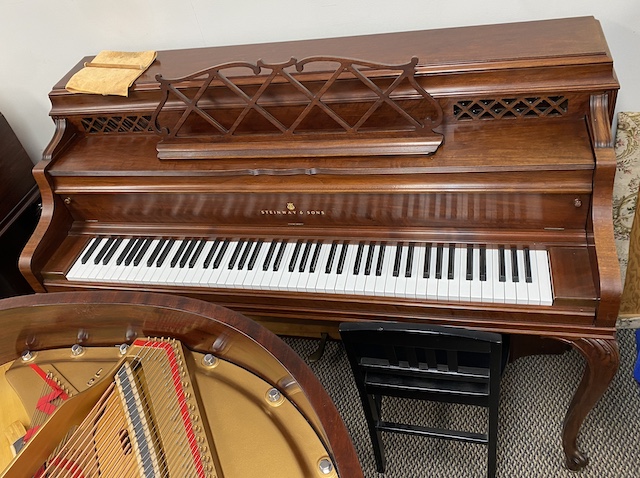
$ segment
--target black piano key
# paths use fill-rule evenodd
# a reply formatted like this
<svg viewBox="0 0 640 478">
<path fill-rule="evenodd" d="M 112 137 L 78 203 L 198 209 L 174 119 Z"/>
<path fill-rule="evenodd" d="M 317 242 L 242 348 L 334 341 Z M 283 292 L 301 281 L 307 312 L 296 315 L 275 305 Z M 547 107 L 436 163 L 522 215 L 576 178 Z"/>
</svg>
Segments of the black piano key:
<svg viewBox="0 0 640 478">
<path fill-rule="evenodd" d="M 248 270 L 252 271 L 254 267 L 257 260 L 257 258 L 261 249 L 263 245 L 263 240 L 261 239 L 259 240 L 258 240 L 249 260 L 249 262 L 247 266 Z"/>
<path fill-rule="evenodd" d="M 235 248 L 233 252 L 228 265 L 228 269 L 234 269 L 234 268 L 242 250 L 244 245 L 245 241 L 244 239 L 240 239 L 237 243 Z"/>
<path fill-rule="evenodd" d="M 502 282 L 506 282 L 506 269 L 505 254 L 505 250 L 504 246 L 499 246 L 498 250 L 499 252 L 499 281 Z"/>
<path fill-rule="evenodd" d="M 253 240 L 248 240 L 245 245 L 243 252 L 241 254 L 238 264 L 238 270 L 243 270 L 245 265 L 246 264 L 253 246 L 255 244 Z"/>
<path fill-rule="evenodd" d="M 263 263 L 263 271 L 267 271 L 269 268 L 277 246 L 278 242 L 274 239 L 270 244 L 267 254 Z"/>
<path fill-rule="evenodd" d="M 135 240 L 134 245 L 129 252 L 126 257 L 124 262 L 125 266 L 129 266 L 133 262 L 135 257 L 142 246 L 144 242 L 144 238 L 139 238 Z"/>
<path fill-rule="evenodd" d="M 362 242 L 359 242 L 354 265 L 353 272 L 354 275 L 359 275 L 361 266 L 362 258 L 364 251 L 364 242 L 360 241 Z"/>
<path fill-rule="evenodd" d="M 480 247 L 479 245 L 480 257 L 480 262 L 479 266 L 480 268 L 479 273 L 480 281 L 486 281 L 487 279 L 487 271 L 486 250 L 486 246 L 482 245 Z"/>
<path fill-rule="evenodd" d="M 160 239 L 156 245 L 150 256 L 147 261 L 147 267 L 151 267 L 156 259 L 160 253 L 164 244 L 165 244 L 166 240 L 162 239 Z"/>
<path fill-rule="evenodd" d="M 89 248 L 82 257 L 81 260 L 81 264 L 86 264 L 91 256 L 95 251 L 104 238 L 102 237 L 98 237 L 94 239 Z"/>
<path fill-rule="evenodd" d="M 309 270 L 310 273 L 315 273 L 316 268 L 322 246 L 322 241 L 318 241 L 314 250 Z"/>
<path fill-rule="evenodd" d="M 467 246 L 466 275 L 466 280 L 470 280 L 469 281 L 473 280 L 473 260 L 474 248 L 472 244 L 468 244 Z"/>
<path fill-rule="evenodd" d="M 108 251 L 105 255 L 102 260 L 102 265 L 107 265 L 111 260 L 120 244 L 121 244 L 123 239 L 121 238 L 117 238 L 112 244 Z"/>
<path fill-rule="evenodd" d="M 402 254 L 403 250 L 403 243 L 399 242 L 397 245 L 396 253 L 394 261 L 393 277 L 398 277 L 401 265 Z"/>
<path fill-rule="evenodd" d="M 197 243 L 196 249 L 191 258 L 188 265 L 189 268 L 194 268 L 196 263 L 202 252 L 206 243 L 205 239 L 200 239 Z"/>
<path fill-rule="evenodd" d="M 230 239 L 224 239 L 216 256 L 213 262 L 213 269 L 215 269 L 219 268 L 221 264 L 225 254 L 228 248 L 230 243 Z"/>
<path fill-rule="evenodd" d="M 220 244 L 220 240 L 219 239 L 215 239 L 203 263 L 203 266 L 205 269 L 208 268 L 212 261 L 215 253 Z"/>
<path fill-rule="evenodd" d="M 384 260 L 386 245 L 385 241 L 380 244 L 376 268 L 376 276 L 381 276 L 384 265 Z"/>
<path fill-rule="evenodd" d="M 178 249 L 171 260 L 170 265 L 171 268 L 173 268 L 177 265 L 185 250 L 187 246 L 189 241 L 185 239 L 183 240 L 182 240 L 178 248 Z"/>
<path fill-rule="evenodd" d="M 303 243 L 302 240 L 298 240 L 294 246 L 294 250 L 291 257 L 288 268 L 289 272 L 294 272 L 300 252 Z"/>
<path fill-rule="evenodd" d="M 164 247 L 158 258 L 156 263 L 156 267 L 161 267 L 164 263 L 175 241 L 174 239 L 170 239 L 165 242 Z"/>
<path fill-rule="evenodd" d="M 335 257 L 337 246 L 337 241 L 333 241 L 330 249 L 329 254 L 325 268 L 325 273 L 331 273 L 332 268 L 334 259 Z"/>
<path fill-rule="evenodd" d="M 98 264 L 103 258 L 106 254 L 115 240 L 113 237 L 108 239 L 107 240 L 100 250 L 96 256 L 94 260 L 94 264 Z"/>
<path fill-rule="evenodd" d="M 443 244 L 439 244 L 437 245 L 436 254 L 436 263 L 435 278 L 438 279 L 442 279 L 443 253 Z"/>
<path fill-rule="evenodd" d="M 405 277 L 409 279 L 412 275 L 413 256 L 414 254 L 415 244 L 414 242 L 410 242 L 408 246 L 407 253 L 406 265 L 405 270 Z"/>
<path fill-rule="evenodd" d="M 425 248 L 425 258 L 423 272 L 423 278 L 427 279 L 430 278 L 431 257 L 431 253 L 432 249 L 431 243 L 426 243 Z"/>
<path fill-rule="evenodd" d="M 369 246 L 366 260 L 365 265 L 365 276 L 369 276 L 371 274 L 371 270 L 376 247 L 374 243 L 370 243 Z"/>
<path fill-rule="evenodd" d="M 307 241 L 305 244 L 300 263 L 298 270 L 298 272 L 305 272 L 307 264 L 309 260 L 311 249 L 312 249 L 313 241 Z"/>
<path fill-rule="evenodd" d="M 273 271 L 278 271 L 282 261 L 286 248 L 288 240 L 283 240 L 280 245 L 280 247 L 276 255 L 273 268 Z"/>
<path fill-rule="evenodd" d="M 185 268 L 185 266 L 187 266 L 189 260 L 194 249 L 197 244 L 197 240 L 193 239 L 188 241 L 187 246 L 182 256 L 179 261 L 179 268 Z"/>
<path fill-rule="evenodd" d="M 531 264 L 530 251 L 528 247 L 525 247 L 523 251 L 524 255 L 525 267 L 525 281 L 528 283 L 532 283 L 532 275 Z"/>
<path fill-rule="evenodd" d="M 346 240 L 342 245 L 337 267 L 337 274 L 342 274 L 344 269 L 344 266 L 348 249 L 348 243 Z"/>
<path fill-rule="evenodd" d="M 518 261 L 517 255 L 517 251 L 516 247 L 511 247 L 511 251 L 512 271 L 512 281 L 515 282 L 519 282 Z"/>
<path fill-rule="evenodd" d="M 455 269 L 455 248 L 456 250 L 455 244 L 450 244 L 449 246 L 448 265 L 447 276 L 448 280 L 452 280 L 454 279 Z"/>
<path fill-rule="evenodd" d="M 124 261 L 135 242 L 133 239 L 129 239 L 128 243 L 119 255 L 116 261 L 116 265 L 121 265 Z"/>
<path fill-rule="evenodd" d="M 148 238 L 144 239 L 141 247 L 134 259 L 134 266 L 139 266 L 139 265 L 150 246 L 152 242 L 152 239 Z"/>
</svg>

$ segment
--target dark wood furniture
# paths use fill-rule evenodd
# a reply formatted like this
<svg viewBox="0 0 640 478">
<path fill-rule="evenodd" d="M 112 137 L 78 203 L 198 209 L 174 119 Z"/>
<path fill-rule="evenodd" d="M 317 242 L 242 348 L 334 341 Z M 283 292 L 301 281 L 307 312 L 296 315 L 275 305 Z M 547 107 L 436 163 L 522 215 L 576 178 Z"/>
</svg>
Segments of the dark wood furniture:
<svg viewBox="0 0 640 478">
<path fill-rule="evenodd" d="M 488 446 L 487 478 L 495 478 L 497 465 L 496 457 L 500 390 L 500 379 L 502 371 L 502 336 L 495 333 L 427 324 L 378 322 L 342 323 L 339 330 L 353 373 L 364 411 L 379 473 L 385 473 L 385 456 L 382 432 L 388 432 L 482 444 Z M 472 431 L 463 426 L 455 428 L 412 423 L 383 415 L 382 400 L 386 397 L 394 397 L 482 407 L 487 409 L 487 427 L 482 431 Z"/>
<path fill-rule="evenodd" d="M 330 463 L 319 464 L 314 460 L 304 476 L 319 476 L 356 478 L 363 476 L 351 439 L 333 403 L 312 371 L 297 354 L 280 339 L 260 325 L 238 313 L 211 303 L 178 296 L 136 292 L 93 291 L 30 295 L 0 300 L 0 325 L 3 331 L 3 339 L 0 343 L 0 387 L 5 381 L 4 375 L 13 360 L 20 362 L 27 356 L 37 364 L 39 356 L 60 349 L 68 362 L 73 346 L 82 350 L 72 362 L 91 362 L 91 351 L 103 346 L 113 350 L 117 359 L 118 346 L 127 345 L 148 337 L 174 338 L 193 353 L 213 354 L 218 360 L 237 366 L 277 389 L 296 409 L 313 429 L 329 454 Z M 218 392 L 207 389 L 205 381 L 188 390 L 198 397 L 201 410 L 209 401 L 221 408 L 227 407 L 221 394 L 224 387 L 218 384 Z M 262 462 L 260 473 L 280 477 L 277 457 L 270 456 L 277 461 Z M 0 397 L 3 408 L 3 423 L 19 407 Z M 303 461 L 306 451 L 305 446 L 297 447 L 294 434 L 289 437 L 294 456 Z M 72 383 L 73 365 L 68 363 L 56 371 L 66 377 L 62 384 Z M 216 443 L 217 453 L 221 454 L 228 448 L 243 449 L 243 443 L 228 444 Z M 183 362 L 193 379 L 199 367 L 190 359 Z M 85 365 L 78 375 L 93 377 L 92 365 Z M 280 422 L 276 412 L 271 411 L 272 418 L 278 427 L 287 427 L 293 424 Z M 24 476 L 24 468 L 12 468 L 8 476 Z M 266 397 L 256 396 L 252 408 L 270 407 L 259 403 Z M 259 435 L 264 429 L 255 424 L 249 424 L 252 434 Z M 226 430 L 210 430 L 214 440 L 225 434 Z M 249 383 L 234 385 L 246 393 L 251 393 Z M 163 417 L 161 404 L 155 403 L 158 421 Z M 36 374 L 32 373 L 37 391 L 43 387 Z M 251 460 L 242 459 L 248 463 L 259 458 L 259 450 L 253 450 Z M 122 468 L 116 468 L 116 472 L 104 476 L 121 476 Z M 102 351 L 105 376 L 109 366 Z M 245 417 L 236 417 L 236 424 L 242 424 Z M 226 457 L 219 456 L 223 469 Z M 80 398 L 82 390 L 75 396 Z M 318 469 L 322 464 L 324 472 Z"/>
<path fill-rule="evenodd" d="M 31 171 L 33 164 L 13 131 L 4 116 L 0 112 L 0 249 L 2 253 L 0 257 L 0 298 L 34 292 L 18 269 L 18 258 L 24 246 L 33 232 L 39 217 L 39 192 Z"/>
<path fill-rule="evenodd" d="M 134 83 L 127 98 L 69 94 L 63 85 L 90 57 L 83 59 L 54 87 L 50 95 L 56 132 L 34 173 L 43 197 L 43 217 L 20 259 L 21 271 L 37 292 L 108 289 L 154 291 L 185 295 L 221 303 L 258 321 L 277 333 L 316 336 L 326 332 L 337 338 L 340 322 L 370 320 L 420 321 L 482 329 L 522 337 L 541 337 L 569 344 L 583 355 L 588 365 L 565 418 L 562 439 L 568 467 L 580 470 L 588 460 L 575 444 L 582 421 L 607 388 L 620 363 L 614 329 L 620 301 L 620 280 L 611 219 L 611 195 L 615 167 L 611 123 L 618 87 L 612 59 L 599 23 L 591 17 L 321 40 L 160 52 L 155 63 Z M 425 257 L 428 246 L 445 258 L 445 244 L 460 245 L 498 257 L 505 246 L 507 262 L 527 250 L 542 259 L 536 271 L 548 274 L 547 299 L 536 304 L 482 301 L 479 295 L 440 300 L 421 289 L 413 297 L 348 289 L 350 293 L 318 293 L 319 278 L 310 291 L 233 287 L 216 282 L 145 282 L 96 279 L 83 263 L 86 249 L 98 238 L 105 244 L 110 238 L 122 249 L 129 239 L 186 240 L 213 250 L 215 239 L 246 240 L 287 241 L 292 245 L 323 241 L 322 252 L 349 241 L 348 249 L 381 250 L 382 243 L 400 253 L 404 272 L 410 243 Z M 216 267 L 199 259 L 207 281 Z M 388 284 L 407 282 L 388 271 Z M 94 251 L 86 260 L 103 263 Z M 496 280 L 496 290 L 507 286 Z"/>
</svg>

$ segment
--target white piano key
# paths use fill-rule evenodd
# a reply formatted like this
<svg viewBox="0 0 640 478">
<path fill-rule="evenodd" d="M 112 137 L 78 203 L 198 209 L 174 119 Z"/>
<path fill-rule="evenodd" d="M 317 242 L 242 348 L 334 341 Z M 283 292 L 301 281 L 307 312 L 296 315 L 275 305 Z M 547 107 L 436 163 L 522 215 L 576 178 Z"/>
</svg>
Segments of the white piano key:
<svg viewBox="0 0 640 478">
<path fill-rule="evenodd" d="M 437 251 L 437 246 L 436 242 L 431 244 L 430 254 L 431 258 L 429 267 L 430 269 L 429 277 L 427 281 L 427 300 L 438 300 L 438 287 L 439 281 L 436 277 L 435 273 L 436 269 Z"/>
<path fill-rule="evenodd" d="M 437 296 L 438 300 L 444 301 L 448 300 L 449 288 L 449 281 L 447 278 L 448 263 L 449 249 L 448 244 L 444 244 L 442 247 L 442 271 L 441 278 L 437 280 L 438 287 L 437 292 Z"/>
<path fill-rule="evenodd" d="M 404 297 L 411 298 L 416 298 L 419 277 L 421 277 L 423 272 L 423 262 L 420 262 L 420 252 L 421 246 L 416 243 L 413 249 L 411 269 L 411 277 L 406 278 L 405 282 Z M 406 273 L 406 268 L 404 272 Z"/>
<path fill-rule="evenodd" d="M 523 249 L 519 247 L 516 252 L 517 257 L 517 261 L 519 281 L 516 284 L 516 302 L 519 304 L 529 304 L 528 290 L 525 273 L 524 260 L 524 256 Z"/>
<path fill-rule="evenodd" d="M 515 283 L 513 282 L 512 273 L 512 268 L 511 251 L 509 247 L 505 247 L 505 271 L 506 275 L 505 288 L 505 303 L 515 304 L 517 299 Z"/>
<path fill-rule="evenodd" d="M 491 277 L 493 292 L 493 302 L 498 303 L 505 303 L 505 283 L 499 280 L 500 275 L 499 266 L 499 253 L 498 249 L 493 248 L 495 249 L 487 250 L 488 257 L 489 259 L 489 252 L 491 253 L 492 261 L 492 270 Z M 489 278 L 489 272 L 488 275 L 488 280 Z"/>
<path fill-rule="evenodd" d="M 479 247 L 474 247 L 473 252 L 473 278 L 470 285 L 471 287 L 471 291 L 470 300 L 473 302 L 482 302 L 482 287 L 480 281 L 480 251 Z"/>
<path fill-rule="evenodd" d="M 467 302 L 471 300 L 471 281 L 467 279 L 467 262 L 468 250 L 467 245 L 462 245 L 457 253 L 459 254 L 460 258 L 460 274 L 458 280 L 458 300 Z"/>
<path fill-rule="evenodd" d="M 344 262 L 341 273 L 336 275 L 335 279 L 333 282 L 333 291 L 336 293 L 344 294 L 347 281 L 348 277 L 352 273 L 355 261 L 357 250 L 357 243 L 348 243 Z"/>
<path fill-rule="evenodd" d="M 406 242 L 402 246 L 402 253 L 400 262 L 399 267 L 398 275 L 395 282 L 393 297 L 403 297 L 404 295 L 408 280 L 406 276 L 406 270 L 408 257 L 409 255 L 410 243 Z M 394 263 L 395 261 L 395 254 L 394 256 Z"/>
<path fill-rule="evenodd" d="M 540 287 L 538 274 L 537 267 L 537 262 L 535 258 L 535 251 L 531 250 L 530 249 L 529 253 L 531 268 L 531 275 L 532 279 L 531 283 L 527 283 L 528 294 L 529 300 L 529 304 L 534 305 L 540 305 Z"/>
<path fill-rule="evenodd" d="M 385 243 L 384 248 L 384 252 L 381 271 L 380 275 L 375 271 L 372 271 L 375 278 L 373 288 L 374 286 L 374 296 L 385 296 L 385 284 L 388 277 L 392 272 L 393 266 L 393 262 L 392 258 L 395 252 L 393 245 L 389 243 Z M 376 269 L 377 271 L 377 259 L 376 257 Z"/>
<path fill-rule="evenodd" d="M 376 272 L 377 262 L 378 257 L 380 250 L 380 242 L 373 243 L 373 256 L 371 262 L 370 268 L 369 275 L 365 275 L 365 281 L 363 293 L 365 295 L 371 296 L 375 295 Z M 366 252 L 364 259 L 363 257 L 365 269 L 368 258 L 368 246 Z"/>
<path fill-rule="evenodd" d="M 461 271 L 461 251 L 467 248 L 456 246 L 454 253 L 454 267 L 453 269 L 454 275 L 452 279 L 449 279 L 447 274 L 448 286 L 448 300 L 453 301 L 460 301 L 460 286 L 459 275 Z"/>
<path fill-rule="evenodd" d="M 311 276 L 307 282 L 307 291 L 321 293 L 326 290 L 327 278 L 327 274 L 325 274 L 325 267 L 331 248 L 331 242 L 326 242 L 326 241 L 321 244 L 321 250 L 316 263 L 314 272 L 310 272 Z"/>
<path fill-rule="evenodd" d="M 552 305 L 553 303 L 552 282 L 551 284 L 550 268 L 548 254 L 547 250 L 536 250 L 537 269 L 540 287 L 540 301 L 541 305 Z"/>
<path fill-rule="evenodd" d="M 354 268 L 357 261 L 358 243 L 354 243 L 353 246 L 353 254 L 354 258 L 350 265 L 349 269 L 346 269 L 342 272 L 347 274 L 347 276 L 344 288 L 345 294 L 358 294 L 358 286 L 357 288 L 359 273 L 358 275 L 354 274 Z M 363 275 L 364 270 L 361 261 L 360 273 Z"/>
<path fill-rule="evenodd" d="M 398 277 L 393 274 L 395 266 L 396 255 L 399 246 L 398 242 L 393 244 L 387 245 L 385 254 L 386 260 L 385 258 L 386 267 L 384 268 L 385 272 L 386 278 L 384 282 L 384 295 L 390 297 L 394 297 L 396 292 L 396 285 Z"/>
<path fill-rule="evenodd" d="M 417 299 L 426 299 L 427 293 L 427 278 L 424 277 L 424 268 L 426 249 L 426 245 L 423 243 L 421 243 L 416 246 L 415 256 L 416 254 L 416 268 L 417 266 L 416 275 L 416 280 L 415 284 L 414 297 Z"/>
<path fill-rule="evenodd" d="M 356 279 L 355 287 L 356 293 L 361 294 L 365 294 L 366 285 L 367 277 L 365 274 L 366 261 L 369 247 L 368 243 L 364 243 L 362 250 L 362 255 L 360 260 L 359 269 Z"/>
<path fill-rule="evenodd" d="M 486 248 L 486 280 L 481 282 L 481 286 L 482 302 L 489 303 L 494 302 L 494 271 L 498 266 L 497 250 L 492 248 Z"/>
</svg>

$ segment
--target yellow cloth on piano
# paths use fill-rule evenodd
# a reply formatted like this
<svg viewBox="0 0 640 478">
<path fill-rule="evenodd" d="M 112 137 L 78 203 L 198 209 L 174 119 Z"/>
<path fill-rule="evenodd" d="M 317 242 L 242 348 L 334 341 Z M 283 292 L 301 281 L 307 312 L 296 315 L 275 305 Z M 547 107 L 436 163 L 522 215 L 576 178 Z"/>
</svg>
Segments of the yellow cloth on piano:
<svg viewBox="0 0 640 478">
<path fill-rule="evenodd" d="M 86 62 L 84 68 L 73 75 L 65 87 L 68 91 L 76 93 L 89 93 L 94 94 L 128 96 L 128 90 L 133 83 L 153 62 L 158 54 L 154 51 L 132 52 L 105 51 L 100 52 L 91 62 Z"/>
</svg>

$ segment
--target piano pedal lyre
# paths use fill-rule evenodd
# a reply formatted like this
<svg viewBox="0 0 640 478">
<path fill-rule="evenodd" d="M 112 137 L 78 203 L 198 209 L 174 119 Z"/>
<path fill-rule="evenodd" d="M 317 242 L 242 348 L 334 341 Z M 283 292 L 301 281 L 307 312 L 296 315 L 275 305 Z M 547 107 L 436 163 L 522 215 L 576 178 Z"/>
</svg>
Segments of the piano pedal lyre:
<svg viewBox="0 0 640 478">
<path fill-rule="evenodd" d="M 326 347 L 326 343 L 329 336 L 328 333 L 322 333 L 318 346 L 315 352 L 310 355 L 307 360 L 312 363 L 319 361 L 322 357 L 324 353 Z"/>
</svg>

